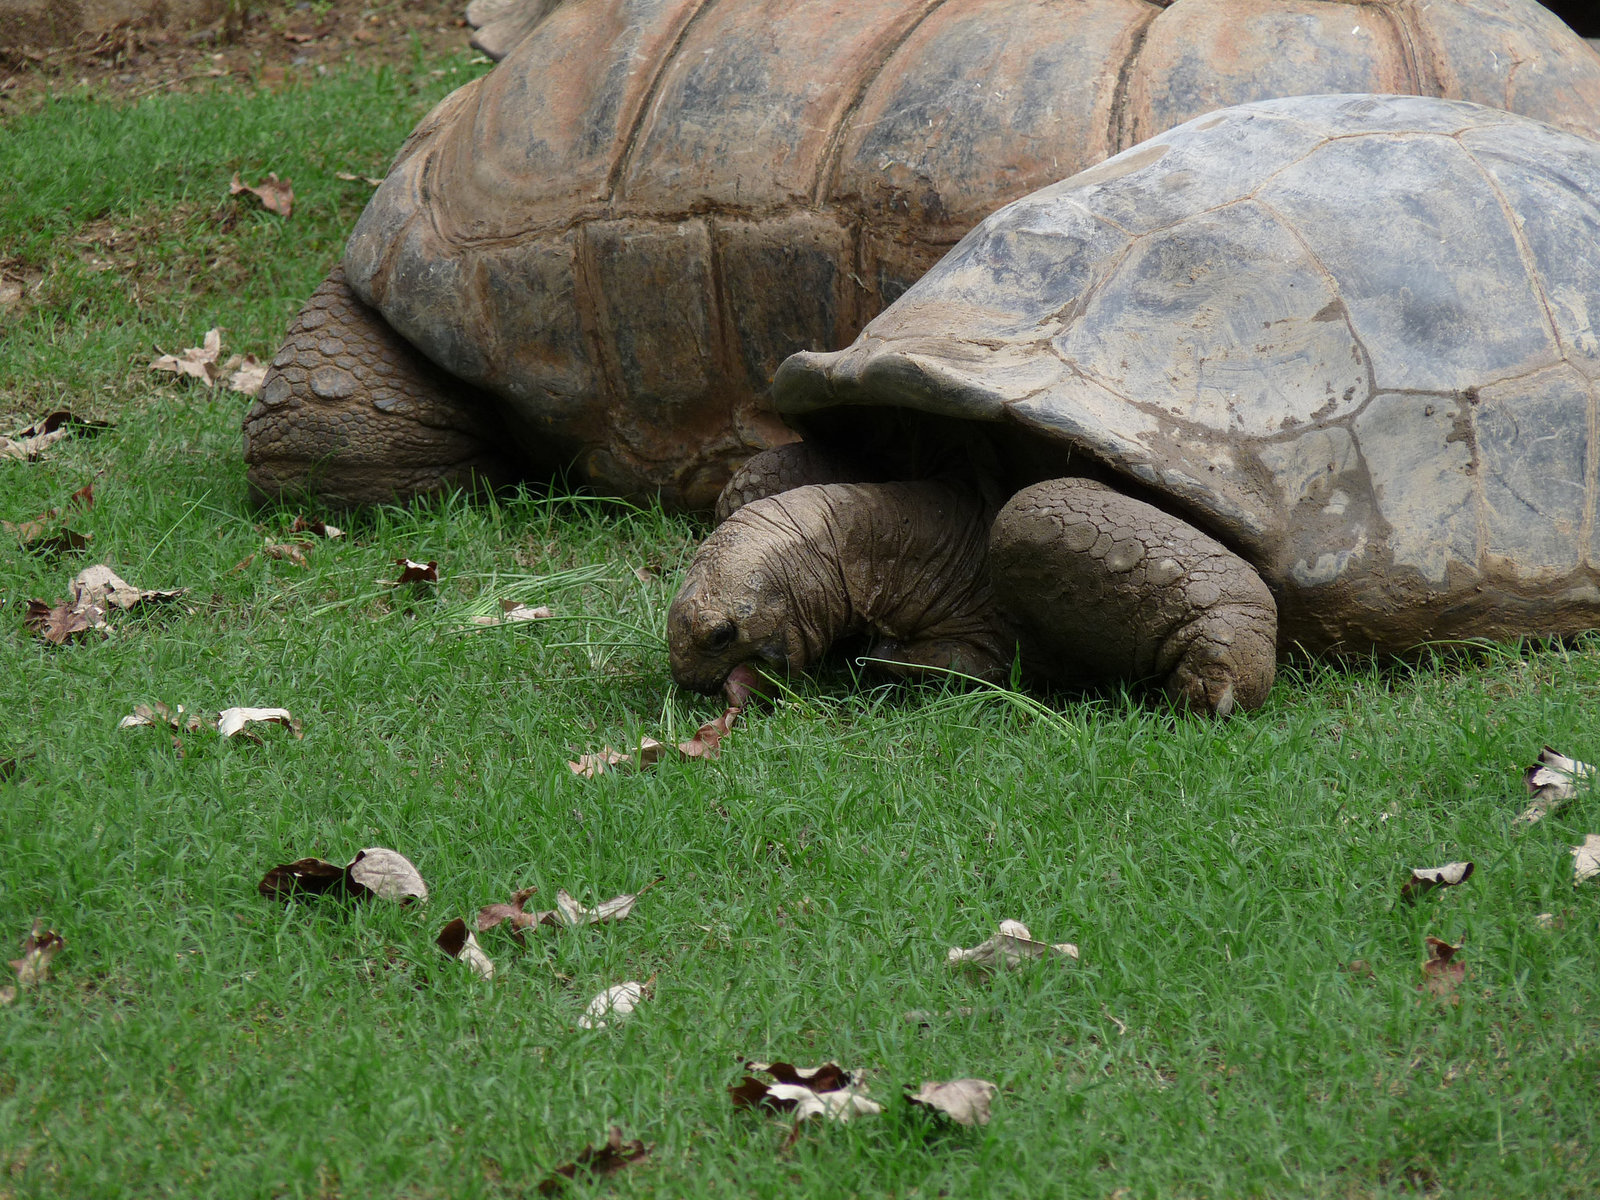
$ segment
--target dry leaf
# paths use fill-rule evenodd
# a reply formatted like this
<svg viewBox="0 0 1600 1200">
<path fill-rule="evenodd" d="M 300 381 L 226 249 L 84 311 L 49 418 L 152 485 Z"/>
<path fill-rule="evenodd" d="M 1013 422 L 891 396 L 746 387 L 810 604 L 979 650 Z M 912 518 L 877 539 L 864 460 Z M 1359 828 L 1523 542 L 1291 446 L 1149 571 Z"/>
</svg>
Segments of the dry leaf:
<svg viewBox="0 0 1600 1200">
<path fill-rule="evenodd" d="M 933 1010 L 921 1009 L 908 1010 L 902 1014 L 902 1020 L 928 1027 L 940 1022 L 971 1017 L 976 1010 L 970 1006 L 960 1006 L 937 1012 Z"/>
<path fill-rule="evenodd" d="M 63 527 L 55 528 L 65 517 L 63 508 L 53 507 L 32 520 L 16 524 L 0 521 L 0 526 L 16 535 L 21 546 L 30 552 L 39 554 L 81 552 L 93 536 L 80 534 Z M 69 497 L 68 504 L 93 509 L 93 480 Z"/>
<path fill-rule="evenodd" d="M 1453 959 L 1462 947 L 1431 936 L 1425 939 L 1429 955 L 1422 968 L 1424 980 L 1417 988 L 1440 998 L 1447 998 L 1453 1003 L 1459 1002 L 1455 990 L 1465 977 L 1465 964 Z"/>
<path fill-rule="evenodd" d="M 970 949 L 950 948 L 947 954 L 947 961 L 952 964 L 965 964 L 982 968 L 1014 968 L 1027 961 L 1048 957 L 1078 959 L 1080 950 L 1072 943 L 1050 944 L 1034 940 L 1028 928 L 1019 921 L 1002 921 L 996 934 L 986 941 Z"/>
<path fill-rule="evenodd" d="M 545 606 L 532 607 L 517 601 L 501 600 L 500 605 L 502 611 L 500 616 L 486 615 L 474 616 L 470 621 L 476 625 L 491 626 L 541 620 L 553 616 L 552 611 Z"/>
<path fill-rule="evenodd" d="M 362 182 L 374 187 L 381 185 L 383 181 L 381 178 L 374 178 L 341 171 L 335 173 L 337 179 L 352 182 Z"/>
<path fill-rule="evenodd" d="M 1590 833 L 1586 835 L 1583 844 L 1570 848 L 1574 861 L 1574 886 L 1600 875 L 1600 835 Z"/>
<path fill-rule="evenodd" d="M 1402 885 L 1401 899 L 1412 903 L 1419 896 L 1439 887 L 1455 886 L 1465 882 L 1472 875 L 1474 868 L 1474 862 L 1452 862 L 1440 867 L 1428 868 L 1412 868 L 1409 879 Z"/>
<path fill-rule="evenodd" d="M 301 567 L 307 567 L 306 551 L 309 547 L 298 543 L 268 543 L 263 546 L 262 553 L 267 557 L 290 562 Z M 248 558 L 236 566 L 235 571 L 246 564 L 251 560 Z"/>
<path fill-rule="evenodd" d="M 983 1126 L 989 1123 L 991 1100 L 998 1091 L 998 1085 L 986 1080 L 971 1078 L 943 1082 L 925 1081 L 916 1093 L 907 1095 L 907 1102 L 939 1113 L 958 1124 L 966 1126 Z M 905 1091 L 910 1094 L 910 1087 L 906 1084 Z"/>
<path fill-rule="evenodd" d="M 276 866 L 269 871 L 258 884 L 258 891 L 268 898 L 285 900 L 298 893 L 317 894 L 332 891 L 348 894 L 346 869 L 318 858 L 304 858 L 291 863 Z"/>
<path fill-rule="evenodd" d="M 29 933 L 23 937 L 21 945 L 22 957 L 9 963 L 15 974 L 17 987 L 0 989 L 0 1005 L 11 1003 L 16 997 L 18 989 L 33 987 L 47 979 L 51 961 L 59 950 L 64 947 L 64 939 L 53 930 L 45 929 L 43 921 L 35 921 Z"/>
<path fill-rule="evenodd" d="M 81 570 L 68 585 L 74 605 L 116 608 L 126 611 L 145 604 L 171 602 L 187 594 L 188 588 L 158 590 L 137 588 L 123 580 L 105 564 L 98 564 Z"/>
<path fill-rule="evenodd" d="M 294 197 L 290 180 L 280 180 L 273 171 L 261 184 L 254 186 L 244 185 L 236 172 L 232 177 L 229 189 L 230 196 L 248 193 L 256 197 L 264 208 L 287 218 L 291 216 Z"/>
<path fill-rule="evenodd" d="M 472 932 L 468 929 L 464 920 L 458 918 L 448 923 L 436 938 L 436 944 L 450 957 L 467 964 L 481 979 L 491 979 L 494 974 L 494 964 L 482 950 Z"/>
<path fill-rule="evenodd" d="M 85 420 L 77 417 L 67 410 L 56 410 L 39 421 L 9 435 L 0 435 L 0 459 L 8 458 L 34 462 L 41 458 L 48 447 L 70 436 L 92 436 L 113 426 L 109 423 Z"/>
<path fill-rule="evenodd" d="M 1593 779 L 1594 767 L 1561 754 L 1545 745 L 1534 763 L 1525 770 L 1523 779 L 1533 802 L 1515 819 L 1514 823 L 1533 825 L 1577 796 L 1581 788 Z"/>
<path fill-rule="evenodd" d="M 556 896 L 557 910 L 551 914 L 540 914 L 541 923 L 554 924 L 557 920 L 569 927 L 574 927 L 620 921 L 628 917 L 638 899 L 662 880 L 658 878 L 634 894 L 620 895 L 604 902 L 591 910 L 573 897 L 564 889 L 559 889 Z M 555 920 L 543 920 L 548 915 Z"/>
<path fill-rule="evenodd" d="M 831 1062 L 815 1068 L 798 1068 L 786 1062 L 771 1063 L 745 1062 L 747 1070 L 771 1075 L 776 1082 L 766 1082 L 747 1074 L 739 1084 L 728 1087 L 728 1091 L 736 1107 L 761 1107 L 794 1115 L 797 1123 L 815 1116 L 844 1123 L 855 1116 L 881 1113 L 881 1106 L 867 1097 L 865 1089 L 859 1085 L 852 1087 L 853 1074 Z"/>
<path fill-rule="evenodd" d="M 24 617 L 24 626 L 52 645 L 63 645 L 69 640 L 80 639 L 89 632 L 106 630 L 105 611 L 94 605 L 78 606 L 69 601 L 52 603 L 31 598 L 27 602 Z"/>
<path fill-rule="evenodd" d="M 607 1143 L 598 1150 L 588 1145 L 572 1162 L 559 1167 L 537 1187 L 542 1195 L 553 1195 L 558 1193 L 581 1172 L 590 1176 L 604 1177 L 631 1166 L 649 1155 L 652 1149 L 639 1139 L 624 1143 L 620 1128 L 614 1126 L 610 1129 Z"/>
<path fill-rule="evenodd" d="M 1358 959 L 1345 964 L 1344 968 L 1353 978 L 1371 978 L 1375 975 L 1372 968 L 1366 960 Z"/>
<path fill-rule="evenodd" d="M 249 725 L 259 723 L 272 723 L 288 728 L 297 741 L 303 737 L 303 726 L 284 708 L 233 707 L 222 711 L 217 718 L 217 727 L 223 738 L 230 738 L 244 731 Z"/>
<path fill-rule="evenodd" d="M 260 361 L 252 354 L 231 356 L 222 369 L 227 373 L 227 385 L 232 390 L 250 396 L 258 395 L 263 385 L 268 365 Z"/>
<path fill-rule="evenodd" d="M 153 705 L 136 705 L 133 712 L 119 721 L 117 728 L 122 729 L 148 726 L 168 728 L 172 731 L 193 733 L 203 729 L 216 729 L 215 723 L 196 714 L 185 714 L 184 705 L 178 705 L 175 711 L 156 701 Z"/>
<path fill-rule="evenodd" d="M 428 898 L 427 888 L 415 866 L 398 852 L 384 848 L 368 848 L 360 851 L 348 865 L 342 868 L 321 859 L 307 858 L 271 868 L 258 884 L 258 891 L 269 898 L 286 899 L 298 893 L 319 894 L 332 891 L 360 899 L 373 896 L 406 904 Z"/>
<path fill-rule="evenodd" d="M 531 914 L 526 911 L 526 903 L 536 889 L 527 887 L 513 894 L 509 903 L 498 903 L 485 906 L 480 909 L 475 922 L 477 932 L 486 932 L 507 921 L 511 923 L 511 934 L 519 945 L 525 945 L 526 941 L 522 931 L 547 917 L 555 918 L 554 912 Z"/>
<path fill-rule="evenodd" d="M 729 734 L 741 711 L 739 707 L 730 707 L 719 717 L 700 726 L 693 738 L 678 744 L 677 748 L 681 757 L 686 760 L 699 758 L 713 760 L 719 757 L 721 740 Z"/>
<path fill-rule="evenodd" d="M 646 566 L 640 566 L 633 570 L 634 577 L 642 583 L 649 584 L 655 581 L 657 577 L 656 573 Z"/>
<path fill-rule="evenodd" d="M 290 533 L 308 533 L 329 540 L 337 539 L 343 537 L 343 530 L 319 519 L 296 516 L 290 528 Z"/>
<path fill-rule="evenodd" d="M 577 1022 L 579 1027 L 585 1029 L 595 1029 L 607 1027 L 608 1022 L 605 1018 L 616 1021 L 626 1018 L 645 997 L 647 985 L 630 981 L 612 987 L 593 998 Z"/>
<path fill-rule="evenodd" d="M 218 375 L 217 360 L 220 354 L 220 329 L 213 328 L 204 335 L 203 346 L 186 348 L 177 355 L 163 354 L 149 364 L 149 369 L 170 372 L 199 379 L 209 387 L 214 386 Z"/>
<path fill-rule="evenodd" d="M 404 904 L 428 899 L 428 889 L 416 867 L 399 852 L 384 848 L 365 848 L 358 853 L 346 869 L 353 883 L 365 888 L 380 899 L 394 900 Z"/>
<path fill-rule="evenodd" d="M 568 762 L 569 769 L 575 774 L 587 778 L 592 778 L 624 765 L 632 765 L 632 756 L 614 750 L 608 746 L 599 752 L 582 755 L 577 760 Z"/>
<path fill-rule="evenodd" d="M 425 564 L 405 558 L 394 561 L 401 569 L 398 579 L 392 581 L 394 586 L 413 584 L 432 584 L 438 582 L 437 562 L 431 560 Z"/>
</svg>

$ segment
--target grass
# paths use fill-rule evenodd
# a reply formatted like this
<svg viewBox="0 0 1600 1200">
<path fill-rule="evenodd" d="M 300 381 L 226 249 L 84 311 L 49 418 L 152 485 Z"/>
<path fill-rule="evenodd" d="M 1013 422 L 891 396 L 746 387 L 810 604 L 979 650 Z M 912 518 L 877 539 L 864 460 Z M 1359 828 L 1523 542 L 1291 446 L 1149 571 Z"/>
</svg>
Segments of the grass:
<svg viewBox="0 0 1600 1200">
<path fill-rule="evenodd" d="M 1543 742 L 1592 757 L 1600 674 L 1596 644 L 1436 655 L 1406 669 L 1288 667 L 1265 709 L 1221 724 L 1178 718 L 1129 696 L 1051 697 L 1044 717 L 1004 693 L 861 686 L 834 670 L 736 731 L 722 759 L 584 781 L 565 766 L 579 752 L 690 733 L 716 706 L 672 689 L 660 637 L 674 579 L 703 529 L 656 511 L 571 495 L 376 511 L 297 566 L 258 553 L 295 515 L 245 506 L 238 428 L 245 401 L 144 370 L 149 358 L 224 325 L 226 350 L 265 354 L 331 261 L 367 193 L 334 173 L 377 174 L 412 122 L 474 67 L 466 59 L 400 73 L 334 73 L 310 88 L 146 100 L 129 108 L 75 98 L 19 120 L 0 137 L 0 256 L 42 280 L 0 344 L 0 403 L 9 429 L 59 403 L 118 424 L 35 463 L 0 462 L 0 517 L 25 521 L 95 477 L 97 505 L 72 523 L 95 538 L 81 561 L 4 552 L 0 758 L 23 756 L 0 792 L 0 938 L 43 916 L 68 939 L 51 979 L 0 1012 L 0 1196 L 520 1196 L 613 1123 L 656 1144 L 648 1164 L 572 1192 L 624 1196 L 1592 1196 L 1600 1186 L 1594 1133 L 1600 1066 L 1598 891 L 1572 887 L 1569 848 L 1600 820 L 1587 798 L 1519 836 L 1520 770 Z M 931 1133 L 892 1102 L 885 1118 L 805 1133 L 730 1109 L 739 1056 L 870 1067 L 881 1099 L 922 1080 L 981 1075 L 1003 1088 L 987 1129 Z M 662 878 L 627 923 L 537 936 L 527 950 L 487 934 L 498 976 L 486 985 L 432 947 L 443 923 L 530 885 L 547 908 L 560 886 L 594 902 Z M 420 866 L 433 895 L 426 907 L 262 901 L 254 884 L 275 862 L 396 847 Z M 120 618 L 109 641 L 51 649 L 21 627 L 22 599 L 59 596 L 78 567 L 103 560 L 140 587 L 190 587 L 179 607 Z M 273 728 L 256 744 L 115 728 L 134 705 L 157 700 L 212 711 L 235 704 L 286 705 L 306 726 L 303 741 Z M 945 948 L 978 943 L 1005 917 L 1082 948 L 1082 962 L 984 978 L 950 973 Z M 587 1033 L 573 1026 L 588 999 L 617 981 L 655 977 L 655 994 L 626 1025 Z M 1464 941 L 1468 975 L 1453 1006 L 1417 992 L 1425 935 Z M 298 206 L 287 222 L 227 198 L 231 172 L 292 177 Z M 1463 857 L 1479 864 L 1468 885 L 1399 904 L 1405 869 Z M 552 606 L 558 620 L 463 632 L 461 615 L 505 595 Z M 406 599 L 376 585 L 402 555 L 441 562 L 438 593 Z"/>
</svg>

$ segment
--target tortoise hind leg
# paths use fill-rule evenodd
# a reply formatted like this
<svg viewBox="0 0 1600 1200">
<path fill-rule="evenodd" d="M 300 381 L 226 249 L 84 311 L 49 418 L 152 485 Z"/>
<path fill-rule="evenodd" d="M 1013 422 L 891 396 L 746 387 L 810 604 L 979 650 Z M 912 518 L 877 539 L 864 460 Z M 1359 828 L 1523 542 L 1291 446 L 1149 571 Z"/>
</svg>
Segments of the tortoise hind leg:
<svg viewBox="0 0 1600 1200">
<path fill-rule="evenodd" d="M 1195 528 L 1154 507 L 1086 479 L 1056 479 L 1017 492 L 998 514 L 990 533 L 990 568 L 997 605 L 1019 633 L 1024 664 L 1031 670 L 1070 682 L 1147 681 L 1161 687 L 1178 707 L 1221 715 L 1263 704 L 1274 678 L 1277 613 L 1270 591 L 1250 564 Z"/>
<path fill-rule="evenodd" d="M 349 289 L 340 266 L 315 291 L 291 326 L 244 424 L 244 452 L 252 497 L 263 502 L 305 492 L 341 507 L 399 501 L 461 488 L 496 487 L 513 482 L 518 476 L 503 455 L 508 439 L 489 397 L 443 372 L 394 331 Z"/>
</svg>

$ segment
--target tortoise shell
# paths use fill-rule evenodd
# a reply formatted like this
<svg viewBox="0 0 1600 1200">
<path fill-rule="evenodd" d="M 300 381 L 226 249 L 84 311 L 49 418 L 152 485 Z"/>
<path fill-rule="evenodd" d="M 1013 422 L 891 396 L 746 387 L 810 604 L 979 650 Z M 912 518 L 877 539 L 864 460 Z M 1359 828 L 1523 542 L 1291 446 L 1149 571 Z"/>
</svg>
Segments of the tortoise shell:
<svg viewBox="0 0 1600 1200">
<path fill-rule="evenodd" d="M 437 364 L 499 397 L 530 466 L 574 465 L 578 478 L 617 494 L 661 494 L 670 505 L 708 508 L 733 466 L 754 451 L 792 438 L 770 409 L 770 375 L 791 351 L 842 346 L 982 217 L 1007 202 L 1207 110 L 1268 96 L 1329 91 L 1419 92 L 1482 100 L 1600 135 L 1600 57 L 1533 0 L 1176 0 L 688 0 L 531 0 L 539 16 L 493 72 L 450 95 L 419 127 L 363 215 L 345 251 L 346 278 L 357 293 Z"/>
<path fill-rule="evenodd" d="M 879 405 L 997 424 L 1051 448 L 1058 474 L 1075 454 L 1203 527 L 1254 564 L 1278 597 L 1284 642 L 1400 651 L 1445 636 L 1572 632 L 1600 625 L 1600 483 L 1600 144 L 1502 110 L 1428 98 L 1342 95 L 1271 100 L 1203 116 L 1000 210 L 982 223 L 843 352 L 793 356 L 776 376 L 776 404 L 802 424 Z"/>
</svg>

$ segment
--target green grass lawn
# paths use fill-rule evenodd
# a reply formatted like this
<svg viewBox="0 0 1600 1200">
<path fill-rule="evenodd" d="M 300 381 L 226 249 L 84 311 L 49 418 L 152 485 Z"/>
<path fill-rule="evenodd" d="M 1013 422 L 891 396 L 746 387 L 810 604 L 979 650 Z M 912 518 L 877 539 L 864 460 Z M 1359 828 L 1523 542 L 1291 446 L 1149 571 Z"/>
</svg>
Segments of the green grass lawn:
<svg viewBox="0 0 1600 1200">
<path fill-rule="evenodd" d="M 12 947 L 38 917 L 67 938 L 49 979 L 0 1010 L 0 1196 L 521 1196 L 612 1125 L 655 1144 L 643 1165 L 570 1191 L 621 1196 L 1588 1197 L 1600 1192 L 1595 1126 L 1600 1070 L 1600 884 L 1573 889 L 1569 848 L 1600 823 L 1589 798 L 1519 834 L 1520 770 L 1546 741 L 1581 758 L 1600 754 L 1597 645 L 1441 656 L 1409 669 L 1289 668 L 1265 709 L 1221 724 L 1178 718 L 1129 696 L 1052 697 L 1045 716 L 1001 694 L 859 687 L 839 668 L 736 730 L 721 759 L 582 780 L 565 765 L 582 751 L 686 736 L 717 707 L 672 689 L 663 645 L 664 608 L 702 526 L 607 500 L 539 496 L 373 513 L 297 564 L 263 555 L 297 513 L 247 507 L 239 449 L 244 397 L 149 372 L 145 364 L 222 326 L 225 351 L 266 355 L 336 255 L 370 189 L 336 174 L 376 175 L 427 106 L 482 67 L 463 56 L 403 73 L 332 73 L 312 86 L 106 103 L 61 100 L 0 131 L 0 261 L 38 281 L 25 303 L 0 312 L 0 432 L 60 407 L 117 423 L 99 438 L 59 443 L 44 462 L 0 461 L 0 518 L 27 521 L 93 479 L 96 505 L 70 523 L 94 538 L 86 555 L 58 559 L 0 549 L 0 758 L 19 762 L 0 790 L 0 942 Z M 741 1056 L 868 1069 L 884 1116 L 804 1131 L 730 1106 Z M 661 878 L 626 922 L 481 939 L 498 972 L 484 983 L 432 944 L 444 922 L 531 886 L 545 909 L 559 887 L 593 903 Z M 312 854 L 342 862 L 367 845 L 401 850 L 428 880 L 429 903 L 267 902 L 255 885 L 270 866 Z M 176 606 L 114 617 L 109 640 L 53 648 L 22 627 L 24 599 L 61 597 L 76 570 L 101 561 L 141 588 L 190 588 Z M 234 705 L 285 705 L 304 723 L 303 740 L 272 727 L 255 743 L 116 726 L 137 703 L 215 711 Z M 1000 1084 L 993 1122 L 980 1130 L 930 1128 L 896 1100 L 902 1084 L 971 1075 Z M 1082 957 L 988 977 L 951 971 L 946 948 L 976 945 L 1009 917 Z M 654 978 L 654 993 L 626 1024 L 577 1030 L 587 1000 L 613 983 Z M 1418 991 L 1427 935 L 1464 943 L 1465 978 L 1451 1004 Z M 252 183 L 271 170 L 294 181 L 296 209 L 287 221 L 227 196 L 233 171 Z M 505 596 L 551 606 L 551 621 L 472 630 L 463 615 Z M 1475 860 L 1470 882 L 1401 904 L 1408 867 Z M 439 561 L 434 593 L 405 598 L 380 585 L 400 556 Z"/>
</svg>

